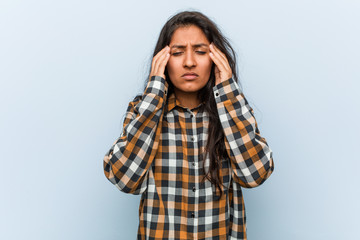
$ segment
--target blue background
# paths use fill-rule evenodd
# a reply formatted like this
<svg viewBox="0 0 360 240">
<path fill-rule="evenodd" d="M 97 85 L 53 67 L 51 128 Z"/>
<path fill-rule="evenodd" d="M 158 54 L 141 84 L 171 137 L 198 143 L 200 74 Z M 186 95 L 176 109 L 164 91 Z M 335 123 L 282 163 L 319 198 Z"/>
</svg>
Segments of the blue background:
<svg viewBox="0 0 360 240">
<path fill-rule="evenodd" d="M 248 236 L 250 240 L 277 239 L 358 239 L 359 193 L 359 114 L 360 2 L 347 0 L 291 1 L 282 0 L 236 1 L 123 1 L 105 0 L 101 1 L 69 0 L 58 1 L 38 0 L 31 1 L 1 0 L 0 5 L 0 144 L 1 148 L 0 189 L 0 239 L 70 240 L 75 239 L 136 239 L 139 197 L 118 191 L 103 175 L 103 156 L 120 133 L 122 122 L 128 102 L 143 89 L 154 46 L 161 28 L 170 16 L 181 10 L 200 10 L 214 20 L 230 40 L 238 55 L 241 85 L 254 111 L 262 136 L 266 138 L 274 153 L 275 171 L 268 181 L 258 188 L 244 190 L 248 222 Z"/>
</svg>

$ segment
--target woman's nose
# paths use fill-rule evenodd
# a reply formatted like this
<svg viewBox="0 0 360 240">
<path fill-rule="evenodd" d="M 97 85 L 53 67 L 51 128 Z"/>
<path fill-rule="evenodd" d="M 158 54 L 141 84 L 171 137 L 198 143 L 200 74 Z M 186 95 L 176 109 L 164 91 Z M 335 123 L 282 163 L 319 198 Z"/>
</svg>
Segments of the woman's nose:
<svg viewBox="0 0 360 240">
<path fill-rule="evenodd" d="M 184 67 L 187 68 L 191 68 L 196 66 L 196 62 L 194 54 L 192 51 L 186 51 L 184 61 Z"/>
</svg>

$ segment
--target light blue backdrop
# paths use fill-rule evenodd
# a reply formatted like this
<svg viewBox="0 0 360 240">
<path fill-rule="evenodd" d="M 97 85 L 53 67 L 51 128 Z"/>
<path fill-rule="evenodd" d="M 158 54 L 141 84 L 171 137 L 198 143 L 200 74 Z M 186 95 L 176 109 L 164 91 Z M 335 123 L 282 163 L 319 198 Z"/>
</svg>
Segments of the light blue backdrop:
<svg viewBox="0 0 360 240">
<path fill-rule="evenodd" d="M 139 196 L 127 195 L 117 190 L 104 176 L 102 166 L 103 156 L 121 132 L 121 123 L 128 103 L 135 94 L 142 92 L 150 57 L 161 27 L 170 16 L 181 10 L 199 10 L 211 17 L 221 28 L 238 53 L 241 82 L 245 93 L 254 109 L 262 136 L 266 138 L 274 153 L 275 173 L 259 188 L 244 190 L 248 222 L 248 240 L 358 239 L 359 207 L 359 123 L 360 117 L 359 82 L 360 2 L 355 0 L 290 1 L 286 0 L 232 1 L 132 1 L 90 1 L 80 0 L 48 1 L 2 0 L 0 4 L 0 132 L 1 153 L 0 184 L 0 239 L 73 240 L 78 239 L 101 240 L 136 239 Z"/>
</svg>

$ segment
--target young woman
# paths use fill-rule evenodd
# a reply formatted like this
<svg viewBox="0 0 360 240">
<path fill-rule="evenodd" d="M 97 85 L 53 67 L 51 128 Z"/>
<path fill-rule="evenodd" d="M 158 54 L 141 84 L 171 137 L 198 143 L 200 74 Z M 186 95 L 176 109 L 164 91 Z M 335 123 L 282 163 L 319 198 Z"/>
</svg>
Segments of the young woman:
<svg viewBox="0 0 360 240">
<path fill-rule="evenodd" d="M 198 12 L 185 11 L 177 14 L 167 21 L 162 30 L 154 51 L 150 74 L 144 92 L 129 103 L 121 135 L 106 154 L 104 160 L 104 171 L 107 178 L 122 192 L 134 194 L 142 194 L 139 209 L 139 218 L 138 239 L 246 239 L 246 217 L 241 187 L 250 188 L 259 186 L 270 176 L 274 168 L 272 153 L 265 139 L 261 137 L 253 112 L 237 83 L 235 54 L 229 43 L 210 19 Z"/>
</svg>

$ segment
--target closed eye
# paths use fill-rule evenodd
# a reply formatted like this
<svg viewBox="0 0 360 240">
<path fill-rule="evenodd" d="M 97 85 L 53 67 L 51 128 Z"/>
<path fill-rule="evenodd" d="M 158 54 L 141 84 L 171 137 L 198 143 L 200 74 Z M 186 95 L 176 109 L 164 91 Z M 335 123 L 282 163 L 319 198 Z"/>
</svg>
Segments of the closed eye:
<svg viewBox="0 0 360 240">
<path fill-rule="evenodd" d="M 183 54 L 182 53 L 184 52 L 176 52 L 171 55 L 176 56 Z"/>
<path fill-rule="evenodd" d="M 202 51 L 197 51 L 195 52 L 201 55 L 203 55 L 207 53 L 203 51 Z"/>
<path fill-rule="evenodd" d="M 178 56 L 184 53 L 185 52 L 175 52 L 171 54 L 174 56 Z M 202 51 L 196 51 L 197 54 L 202 55 L 206 54 L 208 52 Z"/>
</svg>

